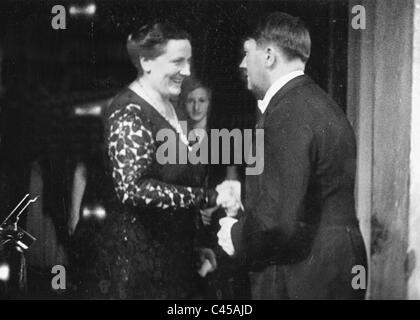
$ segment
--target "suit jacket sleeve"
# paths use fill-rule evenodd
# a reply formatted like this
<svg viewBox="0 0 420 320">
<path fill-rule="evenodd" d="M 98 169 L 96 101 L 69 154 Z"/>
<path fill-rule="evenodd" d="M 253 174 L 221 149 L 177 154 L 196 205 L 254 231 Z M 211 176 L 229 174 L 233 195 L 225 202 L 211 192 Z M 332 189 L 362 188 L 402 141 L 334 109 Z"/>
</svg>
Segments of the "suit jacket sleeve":
<svg viewBox="0 0 420 320">
<path fill-rule="evenodd" d="M 232 227 L 232 237 L 234 245 L 237 251 L 244 251 L 248 262 L 275 262 L 290 254 L 299 236 L 305 233 L 306 224 L 302 223 L 305 219 L 304 215 L 307 192 L 311 174 L 311 160 L 314 156 L 314 136 L 309 122 L 302 113 L 302 107 L 290 103 L 286 103 L 269 114 L 265 121 L 264 144 L 264 171 L 259 178 L 259 198 L 256 205 L 245 212 L 244 218 Z M 257 190 L 250 190 L 251 193 Z"/>
</svg>

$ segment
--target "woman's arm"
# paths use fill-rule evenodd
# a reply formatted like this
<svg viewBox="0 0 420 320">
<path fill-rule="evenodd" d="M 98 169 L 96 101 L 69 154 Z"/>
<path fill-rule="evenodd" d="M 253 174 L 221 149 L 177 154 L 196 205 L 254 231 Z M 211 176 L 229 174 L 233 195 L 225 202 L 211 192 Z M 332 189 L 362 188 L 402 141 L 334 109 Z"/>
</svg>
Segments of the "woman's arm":
<svg viewBox="0 0 420 320">
<path fill-rule="evenodd" d="M 73 234 L 75 230 L 79 220 L 80 209 L 82 201 L 86 186 L 87 169 L 85 163 L 79 162 L 76 166 L 73 177 L 73 181 L 71 199 L 71 204 L 70 215 L 68 225 L 69 234 Z"/>
<path fill-rule="evenodd" d="M 141 115 L 139 106 L 131 104 L 125 108 L 117 111 L 112 114 L 109 119 L 108 152 L 111 162 L 113 180 L 116 191 L 119 198 L 123 203 L 135 206 L 144 206 L 165 209 L 170 209 L 187 208 L 201 205 L 205 200 L 205 193 L 203 189 L 170 184 L 158 180 L 152 177 L 152 164 L 155 158 L 156 146 L 151 130 L 143 120 Z"/>
</svg>

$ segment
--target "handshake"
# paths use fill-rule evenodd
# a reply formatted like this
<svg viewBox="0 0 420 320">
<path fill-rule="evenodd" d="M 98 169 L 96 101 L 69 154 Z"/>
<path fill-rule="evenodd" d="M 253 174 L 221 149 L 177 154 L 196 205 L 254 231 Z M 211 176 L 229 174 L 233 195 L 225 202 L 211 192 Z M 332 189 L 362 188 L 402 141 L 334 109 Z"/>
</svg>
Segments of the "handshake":
<svg viewBox="0 0 420 320">
<path fill-rule="evenodd" d="M 217 235 L 218 239 L 218 243 L 222 248 L 228 255 L 233 255 L 235 252 L 231 237 L 231 228 L 238 220 L 234 218 L 237 216 L 239 209 L 244 209 L 241 200 L 241 186 L 240 182 L 231 180 L 226 180 L 221 184 L 216 187 L 216 191 L 218 192 L 218 196 L 216 200 L 217 204 L 225 209 L 227 216 L 219 220 L 219 223 L 221 227 Z"/>
<path fill-rule="evenodd" d="M 233 217 L 237 216 L 239 209 L 244 209 L 241 200 L 241 186 L 240 182 L 232 180 L 226 180 L 216 187 L 217 196 L 215 196 L 211 199 L 214 206 L 200 210 L 202 220 L 204 225 L 210 225 L 211 223 L 212 215 L 217 209 L 221 207 L 225 210 L 227 217 L 221 218 L 219 222 L 221 228 L 218 234 L 218 242 L 224 251 L 230 255 L 234 255 L 234 250 L 232 242 L 230 238 L 230 228 L 237 220 Z M 214 271 L 217 267 L 216 257 L 212 249 L 208 248 L 202 248 L 199 252 L 201 266 L 198 272 L 201 277 L 205 277 L 209 273 Z"/>
<path fill-rule="evenodd" d="M 241 200 L 241 184 L 239 181 L 231 180 L 226 180 L 218 185 L 212 192 L 211 200 L 209 202 L 209 207 L 205 209 L 200 210 L 202 221 L 204 225 L 210 225 L 211 223 L 213 213 L 218 209 L 222 207 L 225 211 L 227 216 L 233 218 L 237 216 L 239 209 L 243 210 L 243 206 Z"/>
<path fill-rule="evenodd" d="M 241 200 L 241 183 L 238 181 L 230 180 L 226 180 L 216 187 L 217 196 L 215 200 L 213 199 L 216 205 L 200 211 L 202 220 L 204 225 L 210 225 L 211 223 L 213 213 L 219 208 L 221 207 L 226 211 L 226 216 L 218 221 L 221 227 L 217 235 L 218 239 L 218 243 L 228 255 L 233 255 L 235 251 L 233 245 L 230 233 L 233 224 L 237 222 L 236 217 L 240 209 L 244 210 Z"/>
<path fill-rule="evenodd" d="M 231 180 L 225 180 L 223 183 L 219 184 L 216 188 L 218 195 L 216 199 L 216 204 L 224 208 L 228 217 L 236 217 L 237 214 L 240 208 L 243 210 L 243 206 L 241 200 L 241 184 L 239 181 Z"/>
</svg>

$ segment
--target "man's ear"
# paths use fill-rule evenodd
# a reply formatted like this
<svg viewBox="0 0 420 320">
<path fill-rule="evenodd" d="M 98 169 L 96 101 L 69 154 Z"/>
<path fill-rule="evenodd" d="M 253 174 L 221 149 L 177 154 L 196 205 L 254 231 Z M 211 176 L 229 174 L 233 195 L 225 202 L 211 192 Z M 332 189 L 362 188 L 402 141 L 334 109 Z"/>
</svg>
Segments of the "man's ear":
<svg viewBox="0 0 420 320">
<path fill-rule="evenodd" d="M 151 60 L 143 57 L 141 57 L 140 60 L 140 64 L 144 73 L 150 73 L 151 71 Z"/>
<path fill-rule="evenodd" d="M 265 62 L 265 66 L 268 68 L 270 68 L 274 67 L 277 61 L 277 59 L 276 50 L 271 46 L 267 46 L 264 51 Z"/>
</svg>

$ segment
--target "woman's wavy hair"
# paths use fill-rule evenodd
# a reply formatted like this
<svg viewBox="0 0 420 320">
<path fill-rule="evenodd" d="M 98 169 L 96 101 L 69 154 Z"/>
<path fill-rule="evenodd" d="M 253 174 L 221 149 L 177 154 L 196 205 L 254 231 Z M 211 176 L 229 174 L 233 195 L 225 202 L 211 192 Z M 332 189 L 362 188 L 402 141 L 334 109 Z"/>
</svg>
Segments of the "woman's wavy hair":
<svg viewBox="0 0 420 320">
<path fill-rule="evenodd" d="M 143 74 L 143 70 L 140 63 L 140 58 L 154 59 L 165 52 L 166 45 L 169 40 L 187 40 L 191 41 L 190 35 L 184 30 L 169 22 L 155 22 L 148 24 L 141 27 L 129 35 L 127 41 L 127 51 L 131 61 L 138 71 L 139 76 Z"/>
</svg>

